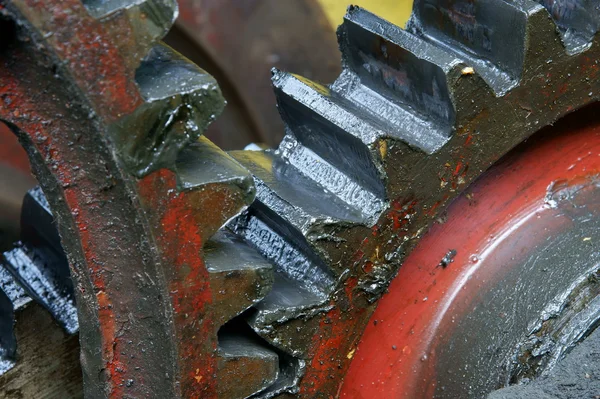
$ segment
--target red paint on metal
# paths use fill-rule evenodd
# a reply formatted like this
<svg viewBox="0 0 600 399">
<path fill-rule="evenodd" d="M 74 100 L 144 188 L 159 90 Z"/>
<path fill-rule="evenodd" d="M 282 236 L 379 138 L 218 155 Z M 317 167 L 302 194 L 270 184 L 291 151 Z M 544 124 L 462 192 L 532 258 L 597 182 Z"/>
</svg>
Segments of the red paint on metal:
<svg viewBox="0 0 600 399">
<path fill-rule="evenodd" d="M 174 316 L 175 341 L 178 345 L 177 354 L 181 378 L 180 382 L 182 396 L 187 398 L 206 397 L 216 397 L 216 363 L 215 352 L 217 348 L 215 328 L 212 317 L 208 314 L 212 300 L 209 278 L 202 256 L 203 241 L 201 225 L 195 215 L 194 199 L 187 193 L 178 191 L 176 187 L 176 177 L 173 172 L 164 169 L 150 175 L 139 181 L 138 186 L 141 197 L 150 209 L 158 211 L 159 219 L 154 223 L 155 239 L 162 256 L 162 262 L 172 304 Z"/>
<path fill-rule="evenodd" d="M 24 0 L 15 4 L 31 23 L 44 23 L 36 27 L 43 35 L 47 34 L 46 40 L 51 44 L 57 56 L 64 60 L 77 84 L 93 103 L 96 111 L 109 122 L 134 111 L 142 102 L 134 80 L 134 71 L 127 70 L 127 63 L 124 57 L 131 56 L 130 54 L 122 54 L 103 23 L 91 17 L 80 0 Z M 120 32 L 123 38 L 132 35 L 131 27 L 129 32 Z M 127 25 L 121 23 L 120 30 L 127 30 Z M 122 16 L 113 16 L 113 18 L 122 18 Z"/>
<path fill-rule="evenodd" d="M 0 68 L 0 97 L 6 101 L 0 102 L 0 118 L 10 119 L 6 116 L 11 115 L 15 121 L 15 110 L 20 110 L 17 117 L 19 128 L 28 135 L 43 158 L 50 160 L 55 169 L 54 174 L 60 185 L 64 188 L 63 192 L 66 204 L 72 211 L 72 215 L 77 226 L 81 245 L 85 257 L 88 262 L 87 266 L 90 271 L 89 275 L 99 302 L 105 305 L 99 310 L 99 316 L 102 322 L 101 331 L 102 335 L 101 344 L 110 380 L 110 397 L 119 398 L 123 397 L 123 379 L 119 374 L 127 371 L 119 360 L 120 352 L 115 350 L 118 339 L 116 335 L 114 323 L 115 317 L 110 295 L 105 289 L 106 283 L 101 261 L 97 254 L 101 252 L 96 248 L 95 241 L 89 235 L 94 233 L 90 229 L 86 201 L 90 200 L 82 192 L 86 186 L 82 181 L 77 189 L 71 186 L 71 182 L 75 180 L 73 175 L 76 171 L 70 162 L 64 160 L 60 137 L 62 127 L 60 122 L 48 124 L 42 122 L 50 119 L 43 112 L 50 111 L 49 107 L 41 106 L 33 102 L 25 86 L 6 68 Z"/>
<path fill-rule="evenodd" d="M 549 183 L 559 180 L 575 182 L 586 176 L 600 174 L 600 122 L 593 126 L 568 132 L 556 131 L 547 137 L 537 137 L 515 151 L 490 171 L 448 208 L 446 223 L 434 225 L 407 259 L 373 314 L 356 351 L 340 392 L 340 398 L 410 398 L 429 397 L 436 381 L 427 365 L 435 339 L 440 333 L 440 323 L 454 298 L 453 294 L 463 286 L 465 275 L 481 266 L 481 260 L 473 256 L 489 245 L 490 236 L 498 237 L 498 232 L 513 224 L 524 213 L 543 205 Z M 445 269 L 438 264 L 450 248 L 455 248 L 459 244 L 453 264 Z"/>
</svg>

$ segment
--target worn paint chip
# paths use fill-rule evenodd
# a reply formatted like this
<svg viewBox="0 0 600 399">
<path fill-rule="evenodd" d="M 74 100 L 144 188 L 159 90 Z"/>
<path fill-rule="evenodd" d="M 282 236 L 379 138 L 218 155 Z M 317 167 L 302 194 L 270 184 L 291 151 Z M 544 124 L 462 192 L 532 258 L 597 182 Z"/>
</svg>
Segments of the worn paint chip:
<svg viewBox="0 0 600 399">
<path fill-rule="evenodd" d="M 349 352 L 348 351 L 347 357 L 348 359 L 352 359 L 356 350 L 355 348 L 353 349 Z"/>
</svg>

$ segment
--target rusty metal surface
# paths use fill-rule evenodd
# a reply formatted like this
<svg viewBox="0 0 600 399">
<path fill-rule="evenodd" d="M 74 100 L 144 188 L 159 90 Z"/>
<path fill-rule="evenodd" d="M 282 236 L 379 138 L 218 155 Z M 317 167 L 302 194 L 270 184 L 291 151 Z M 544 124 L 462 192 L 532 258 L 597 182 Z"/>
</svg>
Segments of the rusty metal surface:
<svg viewBox="0 0 600 399">
<path fill-rule="evenodd" d="M 600 97 L 597 37 L 580 53 L 567 52 L 546 9 L 533 2 L 474 1 L 466 8 L 458 1 L 418 1 L 408 30 L 402 30 L 357 7 L 350 8 L 339 34 L 344 70 L 330 87 L 275 69 L 273 81 L 286 136 L 276 151 L 222 151 L 199 133 L 222 107 L 216 87 L 209 78 L 161 45 L 155 46 L 175 14 L 173 3 L 160 1 L 116 2 L 111 18 L 100 18 L 93 5 L 72 0 L 42 4 L 34 0 L 0 1 L 1 13 L 20 22 L 0 54 L 0 119 L 7 121 L 25 144 L 39 181 L 58 220 L 62 240 L 76 284 L 85 390 L 90 397 L 215 397 L 221 392 L 242 395 L 259 389 L 258 397 L 328 398 L 337 394 L 362 332 L 379 299 L 417 241 L 444 208 L 482 172 L 518 143 L 562 116 Z M 150 5 L 164 10 L 149 20 L 140 17 Z M 246 366 L 260 367 L 259 378 L 245 378 Z M 230 325 L 246 326 L 233 330 L 242 336 L 230 340 Z M 217 271 L 227 264 L 234 265 L 230 273 Z M 505 39 L 507 17 L 510 21 L 510 40 Z M 237 249 L 217 252 L 231 244 Z"/>
</svg>

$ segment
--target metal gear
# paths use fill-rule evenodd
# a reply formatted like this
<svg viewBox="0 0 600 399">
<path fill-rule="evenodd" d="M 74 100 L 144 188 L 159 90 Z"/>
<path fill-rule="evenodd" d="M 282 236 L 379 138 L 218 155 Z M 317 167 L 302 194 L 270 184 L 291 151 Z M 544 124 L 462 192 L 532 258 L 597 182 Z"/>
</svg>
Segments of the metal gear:
<svg viewBox="0 0 600 399">
<path fill-rule="evenodd" d="M 568 113 L 600 98 L 596 3 L 577 2 L 578 15 L 592 15 L 583 26 L 567 1 L 541 5 L 531 1 L 417 1 L 407 30 L 403 30 L 359 8 L 351 6 L 338 34 L 345 70 L 330 87 L 275 70 L 272 77 L 287 135 L 277 150 L 223 152 L 198 135 L 223 107 L 214 81 L 158 42 L 177 15 L 172 1 L 2 1 L 0 11 L 17 24 L 10 32 L 14 35 L 0 51 L 0 117 L 20 136 L 57 221 L 76 287 L 85 389 L 88 397 L 246 397 L 335 397 L 366 323 L 404 259 L 440 212 L 474 179 L 518 143 Z"/>
</svg>

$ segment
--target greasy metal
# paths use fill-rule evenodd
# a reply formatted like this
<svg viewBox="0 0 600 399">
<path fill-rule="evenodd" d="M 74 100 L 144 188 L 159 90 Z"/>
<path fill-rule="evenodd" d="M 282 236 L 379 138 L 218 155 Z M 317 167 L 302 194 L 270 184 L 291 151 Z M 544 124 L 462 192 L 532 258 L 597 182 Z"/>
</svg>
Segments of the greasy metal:
<svg viewBox="0 0 600 399">
<path fill-rule="evenodd" d="M 600 355 L 600 329 L 596 329 L 569 353 L 547 374 L 527 384 L 515 385 L 495 391 L 488 395 L 488 399 L 504 399 L 537 398 L 551 395 L 554 397 L 575 398 L 595 397 L 600 389 L 600 379 L 596 378 L 598 374 L 600 366 L 597 360 Z"/>
<path fill-rule="evenodd" d="M 68 262 L 61 248 L 60 241 L 49 205 L 40 189 L 35 187 L 25 195 L 21 215 L 21 240 L 10 250 L 3 254 L 4 266 L 15 278 L 31 298 L 48 310 L 69 335 L 77 332 L 79 328 L 75 303 L 73 284 L 70 278 Z"/>
<path fill-rule="evenodd" d="M 0 288 L 2 328 L 0 335 L 1 368 L 0 381 L 2 396 L 47 398 L 60 397 L 81 397 L 81 370 L 79 364 L 79 347 L 76 332 L 78 328 L 76 310 L 73 300 L 73 287 L 69 278 L 68 264 L 60 247 L 60 243 L 48 205 L 39 189 L 33 189 L 26 195 L 21 216 L 21 239 L 12 250 L 5 252 L 0 267 Z"/>
<path fill-rule="evenodd" d="M 273 291 L 246 316 L 252 328 L 268 342 L 307 365 L 299 386 L 299 397 L 325 397 L 336 394 L 359 337 L 376 302 L 410 250 L 443 208 L 478 175 L 516 144 L 563 115 L 597 98 L 597 45 L 575 55 L 568 54 L 547 11 L 537 3 L 508 3 L 496 1 L 468 3 L 470 8 L 462 11 L 456 2 L 417 2 L 409 31 L 402 30 L 358 8 L 350 8 L 339 34 L 345 70 L 329 88 L 294 75 L 274 71 L 274 84 L 287 135 L 277 151 L 235 152 L 231 155 L 254 174 L 258 200 L 229 226 L 277 265 Z M 489 37 L 475 31 L 505 32 L 509 18 L 510 40 L 499 34 Z M 437 29 L 435 13 L 454 16 Z M 430 9 L 434 15 L 420 15 L 422 9 Z M 297 389 L 288 383 L 289 393 Z"/>
<path fill-rule="evenodd" d="M 175 3 L 164 1 L 107 2 L 103 3 L 71 1 L 46 2 L 26 1 L 0 2 L 5 34 L 0 58 L 0 118 L 16 132 L 28 152 L 33 169 L 57 219 L 63 247 L 68 255 L 78 304 L 85 394 L 90 397 L 214 397 L 218 389 L 215 377 L 219 361 L 216 321 L 243 311 L 249 294 L 260 295 L 258 280 L 246 291 L 228 291 L 230 301 L 239 307 L 214 308 L 209 269 L 202 258 L 203 245 L 218 228 L 254 198 L 252 181 L 242 168 L 206 140 L 197 141 L 176 157 L 182 146 L 196 140 L 200 132 L 223 105 L 214 82 L 206 74 L 157 42 L 176 16 Z"/>
<path fill-rule="evenodd" d="M 439 397 L 482 398 L 489 391 L 518 381 L 548 373 L 558 360 L 598 324 L 599 315 L 597 275 L 600 263 L 596 244 L 598 240 L 598 195 L 600 172 L 600 124 L 597 119 L 598 105 L 566 117 L 553 128 L 543 130 L 496 165 L 463 193 L 424 237 L 406 261 L 373 315 L 358 347 L 341 391 L 341 398 L 368 397 L 424 398 Z M 458 248 L 452 262 L 443 268 L 439 261 L 447 256 L 448 248 Z"/>
<path fill-rule="evenodd" d="M 110 2 L 111 10 L 76 1 L 2 0 L 0 11 L 18 23 L 0 53 L 0 116 L 21 137 L 56 218 L 75 282 L 80 324 L 85 390 L 90 397 L 213 397 L 239 388 L 220 381 L 249 382 L 235 393 L 243 395 L 266 387 L 258 397 L 295 394 L 306 399 L 336 396 L 360 336 L 379 300 L 410 250 L 447 204 L 483 171 L 532 133 L 600 97 L 598 39 L 591 36 L 584 52 L 567 51 L 546 8 L 529 1 L 480 0 L 465 5 L 457 1 L 417 1 L 408 32 L 353 6 L 338 33 L 345 70 L 329 88 L 300 77 L 274 70 L 274 85 L 286 135 L 278 150 L 224 153 L 207 140 L 195 138 L 222 105 L 221 101 L 202 107 L 196 102 L 217 98 L 215 86 L 197 69 L 187 67 L 163 45 L 155 46 L 176 13 L 174 4 L 160 1 Z M 241 253 L 257 251 L 264 257 L 259 265 L 233 271 L 232 285 L 222 288 L 228 273 L 212 273 Z M 204 248 L 217 231 L 237 248 L 203 260 Z M 231 356 L 260 368 L 259 379 L 240 377 L 248 371 L 229 367 Z M 243 325 L 244 320 L 262 340 L 248 329 L 231 342 L 226 325 Z M 578 20 L 562 19 L 562 25 L 579 32 Z M 440 270 L 453 270 L 460 251 L 450 264 Z M 446 247 L 439 261 L 456 248 Z M 221 289 L 231 297 L 221 302 Z M 205 247 L 226 248 L 224 242 Z M 274 371 L 275 353 L 280 367 Z"/>
</svg>

